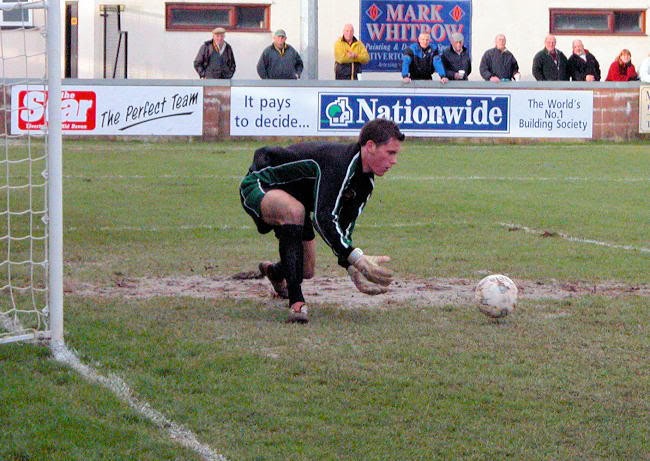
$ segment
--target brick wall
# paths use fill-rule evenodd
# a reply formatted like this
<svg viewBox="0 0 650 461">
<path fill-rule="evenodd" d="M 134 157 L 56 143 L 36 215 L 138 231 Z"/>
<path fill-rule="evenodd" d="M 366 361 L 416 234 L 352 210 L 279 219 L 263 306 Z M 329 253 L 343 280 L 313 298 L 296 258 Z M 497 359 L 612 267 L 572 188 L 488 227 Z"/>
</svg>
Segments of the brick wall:
<svg viewBox="0 0 650 461">
<path fill-rule="evenodd" d="M 603 88 L 594 91 L 593 114 L 593 139 L 612 140 L 631 140 L 644 137 L 639 134 L 639 88 L 613 89 L 607 89 Z"/>
<path fill-rule="evenodd" d="M 213 87 L 205 86 L 204 91 L 203 138 L 207 140 L 225 138 L 229 137 L 230 127 L 230 87 Z"/>
</svg>

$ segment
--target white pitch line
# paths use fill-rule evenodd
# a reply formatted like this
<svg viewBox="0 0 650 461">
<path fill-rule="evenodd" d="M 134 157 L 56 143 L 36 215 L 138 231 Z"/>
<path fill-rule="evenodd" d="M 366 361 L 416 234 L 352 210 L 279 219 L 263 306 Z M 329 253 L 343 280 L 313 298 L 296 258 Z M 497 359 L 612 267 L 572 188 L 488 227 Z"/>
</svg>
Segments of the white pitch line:
<svg viewBox="0 0 650 461">
<path fill-rule="evenodd" d="M 559 232 L 554 232 L 554 234 L 565 240 L 575 242 L 603 246 L 608 248 L 625 250 L 630 251 L 636 251 L 644 253 L 650 253 L 650 248 L 636 247 L 629 245 L 624 245 L 616 244 L 590 239 L 575 237 Z M 522 230 L 527 233 L 541 235 L 548 231 L 546 231 L 530 228 L 522 225 L 510 223 L 499 223 L 500 226 L 512 228 L 518 230 Z"/>
<path fill-rule="evenodd" d="M 223 225 L 180 225 L 178 226 L 156 226 L 152 227 L 140 226 L 103 226 L 93 229 L 102 232 L 159 232 L 185 230 L 189 231 L 198 230 L 231 231 L 252 230 L 254 226 L 244 225 L 239 226 Z M 590 239 L 575 237 L 556 231 L 556 235 L 568 241 L 602 246 L 615 249 L 620 249 L 630 251 L 636 251 L 644 253 L 650 253 L 650 248 L 638 247 L 616 244 Z M 426 222 L 396 223 L 381 224 L 377 223 L 373 224 L 360 224 L 355 227 L 359 228 L 381 229 L 388 228 L 409 228 L 424 227 L 435 224 L 434 220 Z M 532 234 L 542 235 L 545 231 L 531 228 L 522 225 L 509 223 L 498 223 L 500 226 L 516 228 Z M 88 229 L 88 227 L 81 228 L 74 226 L 65 229 L 69 232 L 74 232 Z"/>
<path fill-rule="evenodd" d="M 55 359 L 69 366 L 83 377 L 90 382 L 102 385 L 107 388 L 121 400 L 126 403 L 133 409 L 160 428 L 166 430 L 171 439 L 183 446 L 195 452 L 207 461 L 228 461 L 224 456 L 216 453 L 208 446 L 199 442 L 195 434 L 184 427 L 170 420 L 160 412 L 154 409 L 147 403 L 134 396 L 133 392 L 122 379 L 114 375 L 107 377 L 100 374 L 93 368 L 81 362 L 77 356 L 64 345 L 65 344 L 52 344 L 52 349 Z"/>
<path fill-rule="evenodd" d="M 521 177 L 515 176 L 510 177 L 506 176 L 428 176 L 406 175 L 388 175 L 384 180 L 395 181 L 499 181 L 522 182 L 532 182 L 536 181 L 545 182 L 598 182 L 629 183 L 650 182 L 650 178 L 639 177 L 633 178 L 582 177 L 543 177 L 525 176 Z M 183 175 L 165 174 L 163 175 L 104 175 L 96 176 L 74 175 L 66 175 L 63 179 L 90 180 L 153 180 L 164 179 L 187 180 L 205 179 L 241 181 L 244 175 L 224 175 L 214 174 L 192 175 Z"/>
<path fill-rule="evenodd" d="M 254 226 L 246 225 L 237 226 L 225 225 L 180 225 L 178 226 L 154 226 L 150 227 L 142 226 L 103 226 L 92 228 L 93 230 L 105 232 L 120 232 L 124 231 L 133 232 L 156 232 L 186 230 L 190 231 L 199 230 L 235 231 L 255 229 Z M 354 227 L 358 228 L 370 228 L 374 229 L 389 228 L 404 228 L 423 227 L 434 224 L 433 220 L 428 222 L 399 223 L 383 224 L 367 224 L 363 225 L 359 224 Z M 73 226 L 65 229 L 66 231 L 73 232 L 90 229 L 87 227 L 81 227 Z"/>
<path fill-rule="evenodd" d="M 521 177 L 515 176 L 511 177 L 505 176 L 423 176 L 401 175 L 386 176 L 387 180 L 425 181 L 496 181 L 519 182 L 532 182 L 536 181 L 545 182 L 602 182 L 627 183 L 650 182 L 650 178 L 645 178 L 641 177 L 635 178 L 617 178 L 595 177 L 543 177 L 525 176 Z"/>
<path fill-rule="evenodd" d="M 113 375 L 106 377 L 97 372 L 94 368 L 82 363 L 74 352 L 70 351 L 62 341 L 52 341 L 50 347 L 55 359 L 69 366 L 89 382 L 99 384 L 107 388 L 116 395 L 119 399 L 160 428 L 166 430 L 171 439 L 183 446 L 195 452 L 207 461 L 228 461 L 224 456 L 216 453 L 208 446 L 199 442 L 195 434 L 184 427 L 170 420 L 160 412 L 154 409 L 147 403 L 135 397 L 133 392 L 125 382 L 117 376 Z M 0 316 L 3 321 L 3 327 L 10 332 L 15 331 L 23 331 L 23 327 L 17 319 L 11 320 L 6 319 L 4 315 Z"/>
<path fill-rule="evenodd" d="M 99 180 L 140 180 L 177 179 L 185 180 L 198 179 L 216 179 L 239 180 L 243 179 L 244 175 L 237 176 L 229 175 L 212 174 L 192 175 L 162 174 L 160 175 L 90 175 L 92 176 L 84 175 L 65 175 L 63 179 L 90 180 L 88 181 Z"/>
</svg>

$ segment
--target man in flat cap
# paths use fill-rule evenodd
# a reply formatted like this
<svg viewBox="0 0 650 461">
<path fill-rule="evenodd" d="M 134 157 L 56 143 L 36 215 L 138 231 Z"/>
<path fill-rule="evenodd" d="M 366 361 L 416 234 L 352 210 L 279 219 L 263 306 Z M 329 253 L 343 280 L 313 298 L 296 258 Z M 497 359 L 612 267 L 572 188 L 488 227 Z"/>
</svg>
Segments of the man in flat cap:
<svg viewBox="0 0 650 461">
<path fill-rule="evenodd" d="M 274 32 L 273 42 L 270 46 L 264 49 L 259 59 L 257 66 L 257 72 L 261 79 L 299 79 L 303 69 L 303 62 L 298 52 L 290 45 L 286 43 L 286 33 L 283 29 L 279 29 Z"/>
<path fill-rule="evenodd" d="M 231 46 L 225 40 L 225 36 L 226 30 L 222 27 L 218 27 L 212 30 L 212 39 L 204 42 L 201 46 L 194 61 L 194 67 L 196 71 L 201 79 L 231 79 L 236 69 L 236 65 L 234 55 Z"/>
</svg>

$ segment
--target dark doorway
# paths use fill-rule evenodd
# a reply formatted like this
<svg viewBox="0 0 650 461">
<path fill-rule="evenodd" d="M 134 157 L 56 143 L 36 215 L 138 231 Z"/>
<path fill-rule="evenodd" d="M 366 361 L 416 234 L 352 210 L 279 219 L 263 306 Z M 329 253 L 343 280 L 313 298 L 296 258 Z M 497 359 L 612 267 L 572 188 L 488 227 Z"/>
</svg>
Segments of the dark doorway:
<svg viewBox="0 0 650 461">
<path fill-rule="evenodd" d="M 64 78 L 78 78 L 78 1 L 66 1 L 65 6 L 65 61 Z"/>
</svg>

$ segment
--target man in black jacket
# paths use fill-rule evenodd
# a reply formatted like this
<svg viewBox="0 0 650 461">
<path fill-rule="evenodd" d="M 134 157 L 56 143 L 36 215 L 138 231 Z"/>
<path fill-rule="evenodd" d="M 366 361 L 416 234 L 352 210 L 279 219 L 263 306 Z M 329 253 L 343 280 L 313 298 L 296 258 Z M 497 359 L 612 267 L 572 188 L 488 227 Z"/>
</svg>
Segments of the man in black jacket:
<svg viewBox="0 0 650 461">
<path fill-rule="evenodd" d="M 479 69 L 481 76 L 484 80 L 496 83 L 502 81 L 519 80 L 519 69 L 517 61 L 514 56 L 506 47 L 506 37 L 502 34 L 498 34 L 495 38 L 495 47 L 490 49 L 486 50 L 481 60 Z"/>
<path fill-rule="evenodd" d="M 287 38 L 286 33 L 283 29 L 279 29 L 274 32 L 272 44 L 264 49 L 257 63 L 257 72 L 261 79 L 299 79 L 303 69 L 303 61 L 297 50 L 290 45 L 286 43 Z"/>
<path fill-rule="evenodd" d="M 194 61 L 194 67 L 196 71 L 201 79 L 231 79 L 236 69 L 236 65 L 234 55 L 231 47 L 225 40 L 225 29 L 221 27 L 217 27 L 212 32 L 213 36 L 212 40 L 205 41 L 201 46 Z"/>
<path fill-rule="evenodd" d="M 567 70 L 569 78 L 574 81 L 585 81 L 589 82 L 594 81 L 600 81 L 601 77 L 601 73 L 599 63 L 593 54 L 584 48 L 583 42 L 580 40 L 574 40 L 572 43 L 573 53 L 568 60 Z"/>
<path fill-rule="evenodd" d="M 273 230 L 279 242 L 280 261 L 274 264 L 268 261 L 260 263 L 260 271 L 269 279 L 278 295 L 289 299 L 290 312 L 288 322 L 308 322 L 308 314 L 301 288 L 303 279 L 313 277 L 315 264 L 315 229 L 338 258 L 338 264 L 345 268 L 358 290 L 368 294 L 384 293 L 392 280 L 392 271 L 381 264 L 390 260 L 389 256 L 368 256 L 352 244 L 352 231 L 374 188 L 374 176 L 383 176 L 396 162 L 404 136 L 394 122 L 386 119 L 374 119 L 361 128 L 357 144 L 345 144 L 326 142 L 305 142 L 286 147 L 262 147 L 255 152 L 253 162 L 240 186 L 240 198 L 244 209 L 253 219 L 260 233 L 264 234 Z"/>
<path fill-rule="evenodd" d="M 545 39 L 545 48 L 540 51 L 534 56 L 532 68 L 532 73 L 536 80 L 541 81 L 549 81 L 568 80 L 569 78 L 567 71 L 567 67 L 568 61 L 565 55 L 560 50 L 556 49 L 556 38 L 552 35 L 547 35 Z"/>
<path fill-rule="evenodd" d="M 448 80 L 466 80 L 471 72 L 471 58 L 464 44 L 464 35 L 458 32 L 454 32 L 451 36 L 450 42 L 451 46 L 443 51 L 442 57 L 442 61 Z"/>
</svg>

